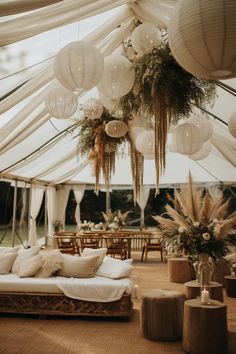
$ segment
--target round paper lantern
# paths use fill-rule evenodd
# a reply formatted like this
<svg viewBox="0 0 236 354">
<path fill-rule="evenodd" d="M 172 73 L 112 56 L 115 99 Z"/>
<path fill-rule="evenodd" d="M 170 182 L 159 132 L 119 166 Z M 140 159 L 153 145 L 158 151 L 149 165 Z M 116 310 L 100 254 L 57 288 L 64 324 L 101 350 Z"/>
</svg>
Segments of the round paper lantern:
<svg viewBox="0 0 236 354">
<path fill-rule="evenodd" d="M 134 28 L 136 29 L 132 32 L 131 39 L 131 43 L 134 49 L 138 54 L 138 55 L 142 55 L 146 52 L 150 51 L 154 47 L 160 45 L 161 41 L 161 34 L 159 30 L 154 24 L 148 23 L 144 23 Z"/>
<path fill-rule="evenodd" d="M 100 99 L 92 98 L 90 98 L 90 99 L 86 101 L 83 108 L 84 114 L 87 118 L 92 119 L 96 119 L 100 118 L 103 112 L 103 105 Z"/>
<path fill-rule="evenodd" d="M 144 155 L 154 155 L 155 153 L 155 135 L 153 130 L 148 130 L 138 135 L 135 143 L 136 149 Z"/>
<path fill-rule="evenodd" d="M 80 89 L 88 90 L 92 88 L 97 85 L 101 78 L 103 73 L 104 65 L 104 59 L 102 55 L 97 48 L 89 43 L 81 41 L 77 41 L 69 44 L 60 50 L 55 59 L 54 66 L 54 70 L 56 77 L 61 84 L 65 87 L 73 91 Z"/>
<path fill-rule="evenodd" d="M 45 100 L 46 107 L 49 113 L 54 117 L 61 119 L 69 118 L 70 117 L 76 112 L 78 105 L 78 100 L 76 95 L 71 91 L 63 87 L 58 85 L 58 86 L 52 89 L 48 94 Z"/>
<path fill-rule="evenodd" d="M 173 132 L 173 142 L 175 147 L 177 151 L 178 152 L 185 155 L 191 155 L 196 153 L 201 148 L 203 143 L 201 137 L 201 132 L 198 127 L 191 123 L 185 123 L 176 127 Z"/>
<path fill-rule="evenodd" d="M 116 110 L 119 105 L 119 98 L 115 99 L 111 98 L 112 97 L 105 96 L 101 93 L 99 94 L 100 98 L 100 99 L 103 105 L 107 110 L 112 111 Z"/>
<path fill-rule="evenodd" d="M 169 22 L 168 31 L 168 36 L 170 48 L 173 55 L 177 62 L 187 71 L 194 75 L 209 79 L 228 79 L 236 76 L 236 0 L 181 0 L 177 5 Z"/>
<path fill-rule="evenodd" d="M 127 133 L 128 129 L 126 124 L 122 121 L 116 120 L 112 120 L 106 124 L 105 131 L 108 136 L 115 138 L 119 138 L 123 136 Z"/>
<path fill-rule="evenodd" d="M 98 86 L 99 93 L 101 93 L 106 96 L 116 99 L 121 97 L 125 95 L 130 91 L 133 86 L 135 79 L 135 72 L 130 61 L 122 55 L 112 54 L 114 55 L 109 56 L 105 58 L 104 67 L 104 72 L 101 80 Z"/>
<path fill-rule="evenodd" d="M 194 114 L 188 121 L 189 123 L 193 123 L 195 125 L 200 129 L 201 133 L 202 141 L 205 142 L 210 139 L 213 133 L 213 127 L 209 119 L 205 118 L 204 116 L 199 114 Z"/>
<path fill-rule="evenodd" d="M 191 158 L 191 159 L 197 161 L 197 160 L 201 160 L 207 157 L 210 153 L 212 146 L 211 142 L 209 141 L 205 142 L 202 146 L 201 149 L 194 154 L 188 156 Z"/>
<path fill-rule="evenodd" d="M 231 135 L 235 138 L 236 138 L 236 112 L 234 112 L 230 117 L 228 123 L 228 129 Z"/>
<path fill-rule="evenodd" d="M 136 139 L 138 136 L 140 134 L 146 131 L 146 129 L 142 127 L 138 126 L 134 126 L 136 127 L 131 127 L 130 132 L 131 137 L 134 143 L 135 143 Z"/>
</svg>

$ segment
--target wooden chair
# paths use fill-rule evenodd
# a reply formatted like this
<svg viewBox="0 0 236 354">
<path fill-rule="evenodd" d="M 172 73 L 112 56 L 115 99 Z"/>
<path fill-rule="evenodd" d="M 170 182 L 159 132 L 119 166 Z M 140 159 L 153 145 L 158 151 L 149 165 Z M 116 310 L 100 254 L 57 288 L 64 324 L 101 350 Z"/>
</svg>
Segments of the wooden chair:
<svg viewBox="0 0 236 354">
<path fill-rule="evenodd" d="M 142 252 L 141 261 L 143 261 L 144 254 L 145 256 L 145 261 L 147 261 L 147 255 L 149 251 L 159 251 L 161 256 L 161 260 L 162 262 L 164 261 L 163 256 L 163 248 L 161 244 L 159 239 L 151 239 L 151 238 L 146 240 L 146 244 L 143 247 Z"/>
<path fill-rule="evenodd" d="M 58 232 L 53 235 L 54 240 L 55 239 L 56 239 L 58 248 L 62 253 L 73 254 L 73 255 L 78 254 L 80 255 L 79 244 L 78 246 L 76 235 L 77 235 L 76 232 Z"/>
<path fill-rule="evenodd" d="M 87 234 L 89 235 L 86 235 L 85 233 L 84 238 L 80 233 L 80 238 L 81 250 L 83 250 L 85 248 L 91 248 L 95 249 L 100 247 L 99 242 L 100 244 L 100 241 L 101 235 L 100 235 L 96 233 L 91 233 L 93 232 Z"/>
<path fill-rule="evenodd" d="M 117 254 L 121 259 L 126 259 L 127 257 L 128 247 L 126 239 L 118 238 L 117 239 L 112 237 L 112 238 L 107 237 L 106 239 L 107 255 L 110 255 L 115 258 Z"/>
</svg>

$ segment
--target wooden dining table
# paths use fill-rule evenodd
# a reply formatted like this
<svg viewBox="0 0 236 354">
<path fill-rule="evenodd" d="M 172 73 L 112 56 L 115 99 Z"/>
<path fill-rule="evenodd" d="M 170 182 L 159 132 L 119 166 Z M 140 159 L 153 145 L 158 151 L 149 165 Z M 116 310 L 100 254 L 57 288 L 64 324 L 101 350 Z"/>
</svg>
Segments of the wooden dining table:
<svg viewBox="0 0 236 354">
<path fill-rule="evenodd" d="M 100 230 L 98 231 L 94 231 L 78 232 L 76 236 L 79 239 L 85 238 L 86 239 L 97 239 L 101 241 L 102 243 L 102 240 L 108 240 L 115 239 L 113 240 L 121 239 L 125 240 L 127 243 L 127 257 L 131 259 L 131 244 L 132 240 L 145 240 L 147 241 L 151 239 L 155 239 L 158 238 L 156 232 L 146 231 L 122 230 L 113 232 Z"/>
</svg>

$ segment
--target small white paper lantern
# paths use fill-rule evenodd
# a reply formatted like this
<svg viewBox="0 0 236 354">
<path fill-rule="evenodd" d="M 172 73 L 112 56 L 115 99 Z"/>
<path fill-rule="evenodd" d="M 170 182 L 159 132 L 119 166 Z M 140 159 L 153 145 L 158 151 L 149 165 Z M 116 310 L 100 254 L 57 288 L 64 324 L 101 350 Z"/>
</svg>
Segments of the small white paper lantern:
<svg viewBox="0 0 236 354">
<path fill-rule="evenodd" d="M 136 139 L 135 145 L 137 150 L 143 154 L 144 156 L 153 155 L 155 154 L 155 134 L 153 130 L 148 130 L 138 135 Z"/>
<path fill-rule="evenodd" d="M 231 135 L 235 138 L 236 138 L 236 112 L 234 112 L 230 117 L 228 123 L 228 129 Z"/>
<path fill-rule="evenodd" d="M 103 112 L 103 105 L 100 99 L 93 98 L 89 98 L 84 104 L 83 110 L 86 117 L 90 119 L 96 119 L 100 118 Z"/>
<path fill-rule="evenodd" d="M 194 154 L 201 149 L 203 143 L 201 137 L 201 132 L 198 127 L 191 123 L 185 123 L 176 127 L 173 132 L 173 142 L 175 147 L 177 151 L 178 152 L 185 155 L 190 155 Z"/>
<path fill-rule="evenodd" d="M 138 135 L 146 131 L 147 130 L 143 127 L 137 126 L 133 126 L 135 127 L 131 127 L 130 130 L 130 134 L 133 141 L 135 144 L 136 138 L 137 140 Z"/>
<path fill-rule="evenodd" d="M 201 160 L 205 158 L 209 155 L 211 151 L 212 145 L 210 141 L 205 142 L 202 146 L 201 149 L 194 154 L 188 156 L 193 160 L 196 161 Z"/>
<path fill-rule="evenodd" d="M 133 67 L 131 63 L 128 59 L 121 55 L 114 54 L 105 58 L 104 67 L 104 72 L 101 80 L 98 86 L 99 93 L 112 98 L 112 99 L 116 99 L 121 97 L 127 94 L 132 88 L 134 84 L 135 78 L 135 72 Z"/>
<path fill-rule="evenodd" d="M 70 117 L 76 112 L 78 105 L 78 100 L 76 95 L 71 91 L 67 89 L 60 85 L 58 85 L 58 86 L 52 89 L 48 94 L 45 100 L 45 104 L 48 111 L 53 117 L 61 119 L 65 119 Z"/>
<path fill-rule="evenodd" d="M 194 75 L 209 79 L 226 79 L 236 77 L 236 0 L 183 0 L 178 2 L 169 22 L 168 29 L 168 36 L 170 48 L 173 55 L 177 62 L 187 71 Z"/>
<path fill-rule="evenodd" d="M 122 121 L 118 120 L 112 120 L 106 124 L 105 131 L 107 135 L 114 138 L 118 138 L 122 137 L 127 134 L 128 129 L 127 125 Z"/>
<path fill-rule="evenodd" d="M 115 111 L 119 106 L 119 98 L 115 99 L 112 98 L 104 95 L 101 93 L 99 94 L 100 98 L 100 99 L 104 107 L 109 111 Z"/>
<path fill-rule="evenodd" d="M 92 88 L 97 85 L 101 78 L 103 73 L 104 65 L 104 59 L 102 55 L 96 47 L 89 43 L 81 41 L 77 41 L 69 44 L 60 50 L 55 59 L 54 66 L 54 70 L 56 77 L 61 84 L 65 87 L 73 91 L 80 89 L 88 90 Z"/>
<path fill-rule="evenodd" d="M 195 114 L 187 121 L 190 123 L 192 123 L 197 126 L 200 130 L 201 131 L 202 141 L 205 142 L 211 138 L 213 133 L 213 127 L 210 120 L 204 117 L 203 115 L 199 114 Z"/>
<path fill-rule="evenodd" d="M 161 44 L 161 35 L 160 31 L 154 24 L 148 23 L 144 23 L 134 28 L 136 29 L 132 32 L 131 39 L 131 43 L 134 49 L 140 56 L 149 51 L 153 49 L 153 47 L 157 46 Z"/>
</svg>

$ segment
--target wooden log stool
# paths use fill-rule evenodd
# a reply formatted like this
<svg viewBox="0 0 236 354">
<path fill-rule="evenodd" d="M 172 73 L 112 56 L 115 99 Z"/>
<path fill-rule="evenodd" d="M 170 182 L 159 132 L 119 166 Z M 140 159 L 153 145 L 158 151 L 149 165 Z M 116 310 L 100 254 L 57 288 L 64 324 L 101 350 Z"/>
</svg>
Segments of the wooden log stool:
<svg viewBox="0 0 236 354">
<path fill-rule="evenodd" d="M 200 285 L 197 280 L 193 280 L 195 281 L 191 281 L 184 284 L 184 293 L 186 297 L 186 299 L 195 299 L 198 297 L 200 297 Z M 223 285 L 219 283 L 215 282 L 211 282 L 209 286 L 210 294 L 210 298 L 216 300 L 224 302 L 223 301 Z"/>
<path fill-rule="evenodd" d="M 179 283 L 184 283 L 189 281 L 193 279 L 195 279 L 195 273 L 193 268 L 191 264 L 189 263 L 187 258 L 183 257 L 178 257 L 174 258 L 169 258 L 168 261 L 168 278 L 170 282 Z"/>
<path fill-rule="evenodd" d="M 144 293 L 141 298 L 141 313 L 140 324 L 141 330 L 144 336 L 149 339 L 159 341 L 174 341 L 182 339 L 183 313 L 183 307 L 185 298 L 183 293 L 176 291 L 155 289 Z"/>
<path fill-rule="evenodd" d="M 229 275 L 224 277 L 225 279 L 225 283 L 226 295 L 230 297 L 236 298 L 236 276 L 233 276 Z"/>
<path fill-rule="evenodd" d="M 194 299 L 190 300 L 186 300 L 184 304 L 183 338 L 183 349 L 186 353 L 195 354 L 228 354 L 228 343 L 227 320 L 227 306 L 221 302 L 215 300 L 211 300 L 211 303 L 206 305 L 201 304 L 200 299 Z"/>
</svg>

